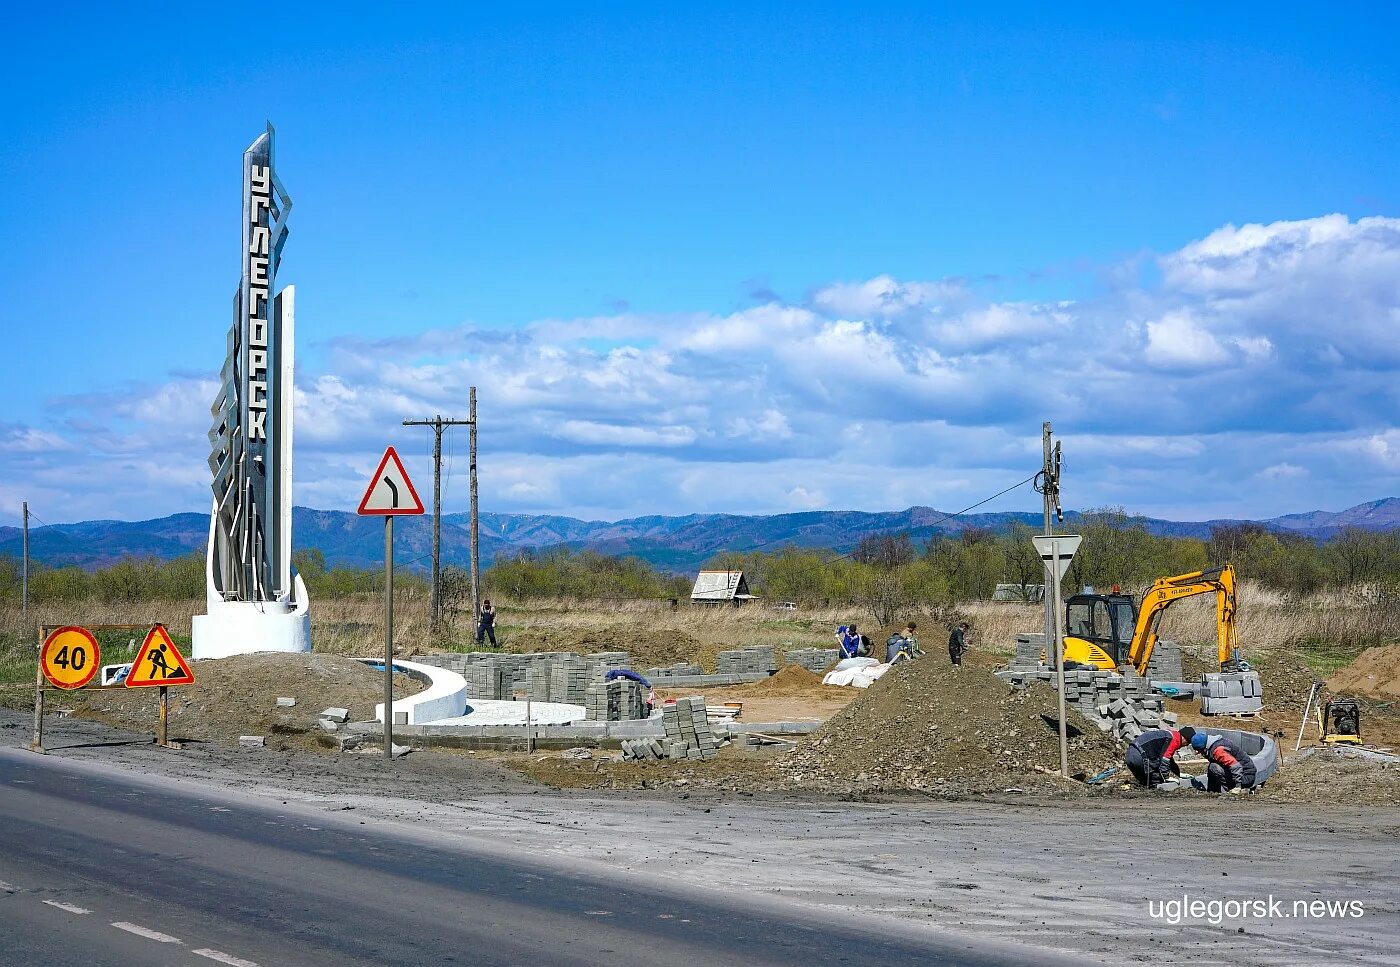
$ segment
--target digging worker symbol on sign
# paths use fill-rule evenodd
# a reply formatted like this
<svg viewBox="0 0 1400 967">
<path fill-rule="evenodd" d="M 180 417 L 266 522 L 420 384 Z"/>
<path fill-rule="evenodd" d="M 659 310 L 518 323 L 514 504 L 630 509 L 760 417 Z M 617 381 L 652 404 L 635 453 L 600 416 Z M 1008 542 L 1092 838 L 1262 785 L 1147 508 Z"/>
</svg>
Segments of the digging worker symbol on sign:
<svg viewBox="0 0 1400 967">
<path fill-rule="evenodd" d="M 162 642 L 156 649 L 148 651 L 146 656 L 152 666 L 150 674 L 152 678 L 156 678 L 156 673 L 160 672 L 160 678 L 168 679 L 176 677 L 179 669 L 170 666 L 166 659 L 167 646 Z"/>
</svg>

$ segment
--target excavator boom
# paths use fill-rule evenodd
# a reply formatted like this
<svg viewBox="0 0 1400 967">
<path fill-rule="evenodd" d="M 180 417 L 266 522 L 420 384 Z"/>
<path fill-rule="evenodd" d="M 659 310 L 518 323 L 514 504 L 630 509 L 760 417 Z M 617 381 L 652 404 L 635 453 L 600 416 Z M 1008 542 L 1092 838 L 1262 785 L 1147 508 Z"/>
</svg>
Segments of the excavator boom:
<svg viewBox="0 0 1400 967">
<path fill-rule="evenodd" d="M 1162 617 L 1169 606 L 1183 598 L 1212 593 L 1216 594 L 1216 615 L 1219 663 L 1222 669 L 1234 663 L 1237 646 L 1235 619 L 1237 603 L 1236 578 L 1232 565 L 1225 565 L 1172 577 L 1158 579 L 1144 595 L 1139 609 L 1137 622 L 1128 652 L 1128 660 L 1140 674 L 1145 674 L 1158 638 L 1158 630 Z"/>
</svg>

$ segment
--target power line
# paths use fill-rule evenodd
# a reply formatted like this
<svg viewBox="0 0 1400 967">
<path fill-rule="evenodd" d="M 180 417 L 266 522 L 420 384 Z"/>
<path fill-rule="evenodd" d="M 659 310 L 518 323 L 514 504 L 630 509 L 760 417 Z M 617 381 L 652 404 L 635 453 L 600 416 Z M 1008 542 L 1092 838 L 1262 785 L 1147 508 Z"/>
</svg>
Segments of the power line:
<svg viewBox="0 0 1400 967">
<path fill-rule="evenodd" d="M 949 520 L 967 513 L 1034 481 L 1039 476 L 1038 472 L 1010 486 L 961 509 L 944 515 L 931 523 L 922 526 L 932 529 Z M 859 548 L 831 558 L 805 570 L 810 570 L 820 567 L 825 567 L 845 559 L 853 558 Z M 762 542 L 740 551 L 732 551 L 729 553 L 750 553 L 769 545 L 786 542 L 788 538 L 776 538 L 769 541 Z M 862 536 L 873 536 L 876 532 L 872 531 Z"/>
</svg>

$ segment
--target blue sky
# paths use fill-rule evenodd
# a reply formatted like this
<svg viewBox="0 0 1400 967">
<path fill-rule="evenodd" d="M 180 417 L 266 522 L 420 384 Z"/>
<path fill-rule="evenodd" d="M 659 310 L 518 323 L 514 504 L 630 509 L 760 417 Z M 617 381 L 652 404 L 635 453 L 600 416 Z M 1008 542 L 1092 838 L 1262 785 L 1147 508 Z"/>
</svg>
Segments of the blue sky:
<svg viewBox="0 0 1400 967">
<path fill-rule="evenodd" d="M 483 493 L 489 508 L 592 515 L 965 505 L 1034 470 L 1040 419 L 1054 419 L 1067 446 L 1066 500 L 1074 506 L 1113 504 L 1168 516 L 1258 516 L 1351 503 L 1400 492 L 1395 370 L 1400 361 L 1400 170 L 1396 16 L 1383 4 L 1341 15 L 1317 6 L 1000 8 L 977 16 L 924 6 L 709 7 L 686 14 L 643 7 L 417 8 L 412 14 L 344 4 L 300 7 L 259 31 L 234 8 L 33 5 L 8 21 L 20 44 L 0 67 L 6 122 L 0 318 L 10 349 L 0 396 L 0 512 L 29 498 L 46 519 L 134 518 L 205 507 L 204 429 L 236 280 L 240 153 L 269 117 L 278 127 L 278 171 L 296 202 L 280 281 L 298 285 L 298 502 L 351 507 L 360 476 L 388 441 L 421 455 L 423 438 L 396 425 L 406 415 L 464 410 L 466 384 L 481 386 Z"/>
</svg>

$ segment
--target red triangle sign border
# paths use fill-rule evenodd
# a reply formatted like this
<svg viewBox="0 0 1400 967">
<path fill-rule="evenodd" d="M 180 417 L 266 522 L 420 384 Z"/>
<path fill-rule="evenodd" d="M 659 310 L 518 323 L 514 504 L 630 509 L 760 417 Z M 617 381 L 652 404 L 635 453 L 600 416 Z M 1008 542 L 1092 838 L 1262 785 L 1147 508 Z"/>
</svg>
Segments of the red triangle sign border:
<svg viewBox="0 0 1400 967">
<path fill-rule="evenodd" d="M 367 487 L 357 509 L 357 514 L 365 516 L 423 515 L 426 510 L 395 448 L 391 445 L 387 447 L 375 471 L 371 476 Z M 394 509 L 371 509 L 368 505 L 380 480 L 391 461 L 407 486 L 408 494 L 412 499 L 412 505 Z"/>
<path fill-rule="evenodd" d="M 195 684 L 194 674 L 163 624 L 156 624 L 151 629 L 130 668 L 125 679 L 125 687 L 139 687 L 185 685 Z M 146 661 L 147 654 L 158 644 L 167 644 L 167 657 L 174 661 L 175 667 L 172 671 L 178 671 L 180 675 L 163 679 L 139 678 L 142 663 Z"/>
</svg>

